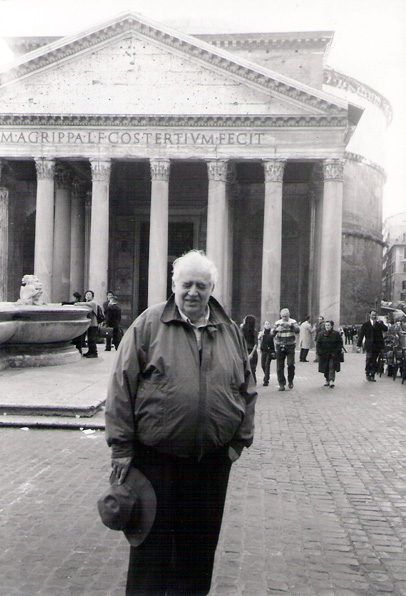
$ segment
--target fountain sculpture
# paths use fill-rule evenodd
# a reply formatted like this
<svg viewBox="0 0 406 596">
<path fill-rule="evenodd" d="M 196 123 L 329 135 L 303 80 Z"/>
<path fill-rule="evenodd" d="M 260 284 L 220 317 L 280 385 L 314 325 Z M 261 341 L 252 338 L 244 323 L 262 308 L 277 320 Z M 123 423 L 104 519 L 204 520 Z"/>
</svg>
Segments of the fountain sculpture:
<svg viewBox="0 0 406 596">
<path fill-rule="evenodd" d="M 81 356 L 72 343 L 72 339 L 84 333 L 90 325 L 89 310 L 84 307 L 49 303 L 45 302 L 45 294 L 40 281 L 35 275 L 24 275 L 20 292 L 20 298 L 15 302 L 0 302 L 0 370 L 11 367 L 45 366 L 63 364 L 79 360 Z"/>
</svg>

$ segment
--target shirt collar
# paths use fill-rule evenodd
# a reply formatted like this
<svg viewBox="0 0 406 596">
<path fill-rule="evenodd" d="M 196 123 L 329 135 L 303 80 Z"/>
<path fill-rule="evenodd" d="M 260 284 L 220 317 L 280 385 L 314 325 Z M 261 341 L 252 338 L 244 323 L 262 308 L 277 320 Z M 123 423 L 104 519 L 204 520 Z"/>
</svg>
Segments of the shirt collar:
<svg viewBox="0 0 406 596">
<path fill-rule="evenodd" d="M 203 324 L 199 325 L 199 327 L 203 327 L 208 325 L 209 320 L 210 316 L 210 309 L 209 305 L 207 305 L 203 321 Z M 197 325 L 192 322 L 178 307 L 178 310 L 182 319 L 189 324 L 195 327 L 197 327 Z"/>
</svg>

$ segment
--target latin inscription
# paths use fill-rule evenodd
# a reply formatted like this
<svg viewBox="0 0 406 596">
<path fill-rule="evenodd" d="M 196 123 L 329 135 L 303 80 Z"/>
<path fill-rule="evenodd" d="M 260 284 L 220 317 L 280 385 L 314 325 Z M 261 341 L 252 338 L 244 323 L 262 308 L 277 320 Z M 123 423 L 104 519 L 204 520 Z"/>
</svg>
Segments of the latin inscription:
<svg viewBox="0 0 406 596">
<path fill-rule="evenodd" d="M 177 132 L 117 131 L 91 131 L 59 130 L 45 131 L 41 130 L 7 131 L 2 130 L 0 134 L 0 143 L 42 145 L 46 144 L 59 145 L 140 145 L 146 146 L 155 145 L 177 146 L 182 145 L 202 146 L 217 145 L 263 145 L 265 133 L 257 132 Z"/>
</svg>

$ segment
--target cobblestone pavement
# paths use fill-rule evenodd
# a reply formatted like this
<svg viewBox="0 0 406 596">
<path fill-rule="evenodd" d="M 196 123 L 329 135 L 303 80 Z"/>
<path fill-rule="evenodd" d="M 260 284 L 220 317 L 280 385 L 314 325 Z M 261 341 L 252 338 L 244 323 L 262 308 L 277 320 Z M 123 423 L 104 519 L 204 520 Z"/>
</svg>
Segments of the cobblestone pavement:
<svg viewBox="0 0 406 596">
<path fill-rule="evenodd" d="M 221 537 L 217 555 L 211 596 L 351 596 L 406 595 L 406 384 L 383 377 L 373 384 L 364 380 L 362 355 L 348 353 L 335 389 L 325 388 L 314 363 L 298 363 L 294 390 L 278 393 L 274 373 L 269 387 L 259 386 L 255 443 L 233 467 Z M 96 500 L 106 487 L 109 470 L 109 453 L 102 431 L 82 430 L 0 428 L 0 596 L 123 596 L 128 553 L 127 541 L 121 535 L 105 528 L 97 517 Z"/>
</svg>

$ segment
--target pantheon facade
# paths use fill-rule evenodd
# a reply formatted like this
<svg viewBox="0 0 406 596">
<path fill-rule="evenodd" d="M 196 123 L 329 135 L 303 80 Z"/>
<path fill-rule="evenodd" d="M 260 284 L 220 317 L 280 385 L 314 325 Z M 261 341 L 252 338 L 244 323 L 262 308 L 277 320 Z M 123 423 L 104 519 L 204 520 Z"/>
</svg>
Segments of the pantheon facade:
<svg viewBox="0 0 406 596">
<path fill-rule="evenodd" d="M 274 321 L 285 305 L 297 319 L 320 314 L 342 324 L 364 321 L 366 311 L 380 300 L 382 252 L 382 195 L 385 178 L 382 150 L 385 130 L 391 119 L 391 106 L 377 91 L 326 66 L 333 33 L 327 32 L 190 35 L 128 13 L 67 38 L 6 38 L 16 57 L 0 74 L 0 301 L 17 300 L 22 275 L 35 272 L 51 302 L 72 301 L 72 292 L 92 289 L 100 304 L 110 289 L 118 295 L 126 325 L 149 304 L 165 300 L 170 290 L 171 263 L 190 248 L 204 249 L 220 270 L 215 294 L 237 322 L 247 314 Z"/>
</svg>

